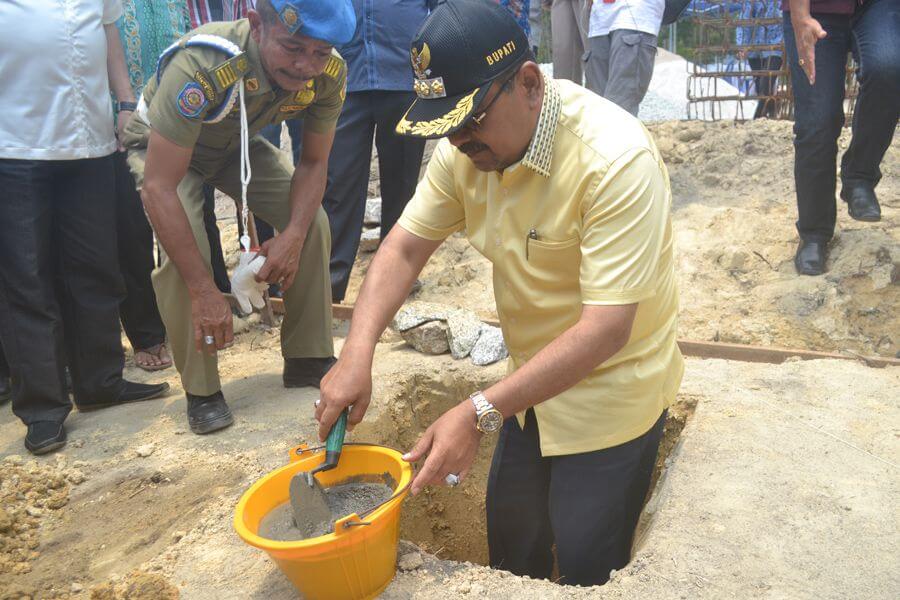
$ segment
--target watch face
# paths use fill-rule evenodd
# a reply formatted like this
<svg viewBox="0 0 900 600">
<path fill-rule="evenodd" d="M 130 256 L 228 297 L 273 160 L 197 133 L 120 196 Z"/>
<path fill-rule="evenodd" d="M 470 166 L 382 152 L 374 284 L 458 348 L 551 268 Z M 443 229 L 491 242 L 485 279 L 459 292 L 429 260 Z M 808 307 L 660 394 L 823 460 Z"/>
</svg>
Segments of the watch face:
<svg viewBox="0 0 900 600">
<path fill-rule="evenodd" d="M 491 410 L 483 414 L 479 419 L 479 424 L 482 430 L 487 433 L 492 433 L 498 431 L 501 427 L 503 422 L 503 418 L 500 412 L 496 410 Z"/>
</svg>

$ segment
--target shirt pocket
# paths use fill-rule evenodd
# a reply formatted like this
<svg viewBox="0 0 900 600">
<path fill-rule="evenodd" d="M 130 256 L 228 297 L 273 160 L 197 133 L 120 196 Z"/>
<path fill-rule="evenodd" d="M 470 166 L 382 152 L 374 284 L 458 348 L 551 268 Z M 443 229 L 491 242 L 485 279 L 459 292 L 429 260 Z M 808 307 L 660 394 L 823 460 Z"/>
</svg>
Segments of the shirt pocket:
<svg viewBox="0 0 900 600">
<path fill-rule="evenodd" d="M 578 285 L 581 259 L 580 238 L 576 237 L 561 241 L 555 241 L 543 239 L 538 239 L 528 236 L 526 240 L 526 261 L 531 275 L 549 288 L 556 289 L 565 288 Z"/>
</svg>

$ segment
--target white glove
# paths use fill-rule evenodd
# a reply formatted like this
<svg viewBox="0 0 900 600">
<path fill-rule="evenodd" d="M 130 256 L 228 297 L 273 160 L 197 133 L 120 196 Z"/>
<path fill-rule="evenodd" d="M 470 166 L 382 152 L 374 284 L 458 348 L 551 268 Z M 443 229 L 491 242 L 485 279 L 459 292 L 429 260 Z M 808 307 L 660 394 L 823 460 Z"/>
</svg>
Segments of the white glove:
<svg viewBox="0 0 900 600">
<path fill-rule="evenodd" d="M 251 306 L 261 310 L 265 305 L 263 293 L 269 285 L 265 282 L 256 282 L 255 277 L 265 263 L 265 257 L 256 255 L 255 253 L 241 252 L 239 263 L 235 269 L 231 279 L 231 290 L 238 303 L 243 314 L 250 314 L 252 310 Z"/>
</svg>

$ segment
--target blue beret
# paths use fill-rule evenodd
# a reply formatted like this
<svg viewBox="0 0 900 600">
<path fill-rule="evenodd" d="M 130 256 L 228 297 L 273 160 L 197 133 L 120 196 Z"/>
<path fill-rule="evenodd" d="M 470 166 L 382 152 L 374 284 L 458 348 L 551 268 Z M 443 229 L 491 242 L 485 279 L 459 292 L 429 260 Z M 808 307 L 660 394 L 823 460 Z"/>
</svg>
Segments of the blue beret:
<svg viewBox="0 0 900 600">
<path fill-rule="evenodd" d="M 270 0 L 271 4 L 285 26 L 292 34 L 297 33 L 327 42 L 332 45 L 344 45 L 352 39 L 356 26 L 355 12 L 351 0 Z"/>
</svg>

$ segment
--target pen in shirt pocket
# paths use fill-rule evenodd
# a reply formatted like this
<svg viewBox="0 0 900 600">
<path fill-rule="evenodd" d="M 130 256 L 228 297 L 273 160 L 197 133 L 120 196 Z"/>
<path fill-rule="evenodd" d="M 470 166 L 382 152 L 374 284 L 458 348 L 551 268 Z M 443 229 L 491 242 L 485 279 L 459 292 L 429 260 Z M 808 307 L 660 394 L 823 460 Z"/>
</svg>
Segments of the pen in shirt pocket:
<svg viewBox="0 0 900 600">
<path fill-rule="evenodd" d="M 526 239 L 526 260 L 529 260 L 529 246 L 530 240 L 538 240 L 539 238 L 536 229 L 533 228 L 529 230 Z"/>
</svg>

